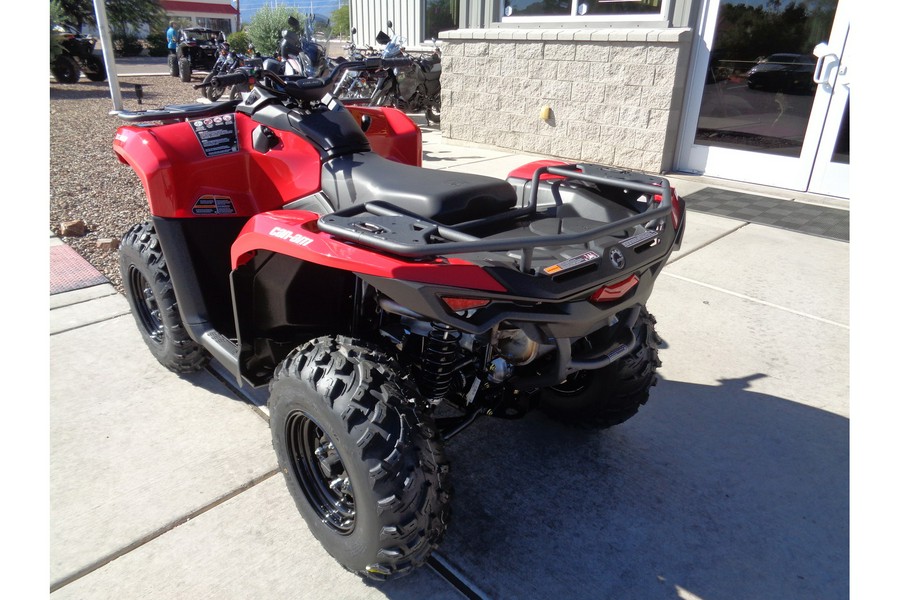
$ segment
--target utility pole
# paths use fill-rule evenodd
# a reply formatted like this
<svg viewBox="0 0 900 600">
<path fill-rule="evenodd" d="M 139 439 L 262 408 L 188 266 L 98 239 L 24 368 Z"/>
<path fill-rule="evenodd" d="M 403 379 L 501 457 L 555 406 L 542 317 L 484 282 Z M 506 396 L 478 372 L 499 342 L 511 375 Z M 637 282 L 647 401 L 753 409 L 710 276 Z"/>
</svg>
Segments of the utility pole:
<svg viewBox="0 0 900 600">
<path fill-rule="evenodd" d="M 236 0 L 237 20 L 237 31 L 241 31 L 241 21 L 240 4 L 240 0 Z"/>
</svg>

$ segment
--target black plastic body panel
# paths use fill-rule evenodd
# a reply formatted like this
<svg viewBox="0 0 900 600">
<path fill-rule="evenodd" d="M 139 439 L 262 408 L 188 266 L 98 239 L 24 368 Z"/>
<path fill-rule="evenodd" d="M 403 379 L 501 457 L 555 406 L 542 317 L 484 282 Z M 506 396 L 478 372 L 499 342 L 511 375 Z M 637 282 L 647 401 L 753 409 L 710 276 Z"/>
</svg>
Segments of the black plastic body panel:
<svg viewBox="0 0 900 600">
<path fill-rule="evenodd" d="M 230 273 L 230 247 L 248 219 L 242 217 L 198 219 L 167 219 L 154 217 L 153 222 L 162 247 L 182 318 L 193 339 L 199 343 L 202 335 L 209 329 L 213 329 L 232 339 L 236 335 L 229 277 Z"/>
</svg>

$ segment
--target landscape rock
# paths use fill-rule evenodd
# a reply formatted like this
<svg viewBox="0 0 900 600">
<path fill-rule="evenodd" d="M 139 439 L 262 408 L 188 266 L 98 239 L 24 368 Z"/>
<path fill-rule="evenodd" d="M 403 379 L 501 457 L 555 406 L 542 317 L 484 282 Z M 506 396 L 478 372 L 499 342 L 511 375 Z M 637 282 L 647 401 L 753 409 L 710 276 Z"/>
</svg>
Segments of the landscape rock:
<svg viewBox="0 0 900 600">
<path fill-rule="evenodd" d="M 87 231 L 87 227 L 84 221 L 79 219 L 80 220 L 69 221 L 60 223 L 59 228 L 59 234 L 64 237 L 83 237 Z"/>
<path fill-rule="evenodd" d="M 97 242 L 97 248 L 103 250 L 109 251 L 118 249 L 120 242 L 118 238 L 100 238 Z"/>
</svg>

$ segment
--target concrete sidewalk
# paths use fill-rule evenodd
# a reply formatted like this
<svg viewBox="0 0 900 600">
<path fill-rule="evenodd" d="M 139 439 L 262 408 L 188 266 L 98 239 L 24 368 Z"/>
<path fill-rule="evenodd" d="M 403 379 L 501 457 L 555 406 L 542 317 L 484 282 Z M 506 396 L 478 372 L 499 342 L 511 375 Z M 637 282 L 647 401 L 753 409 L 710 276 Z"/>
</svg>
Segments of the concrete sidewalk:
<svg viewBox="0 0 900 600">
<path fill-rule="evenodd" d="M 481 419 L 447 445 L 454 478 L 453 520 L 432 565 L 387 586 L 370 585 L 339 567 L 309 534 L 277 472 L 262 395 L 241 395 L 216 368 L 183 378 L 162 368 L 145 348 L 124 299 L 100 275 L 64 251 L 50 252 L 78 280 L 50 298 L 50 587 L 52 599 L 315 598 L 705 598 L 847 598 L 849 590 L 849 244 L 839 239 L 790 230 L 788 216 L 809 206 L 780 190 L 722 188 L 722 182 L 673 177 L 673 184 L 689 204 L 685 243 L 660 276 L 650 306 L 663 339 L 661 381 L 640 414 L 622 426 L 598 434 L 569 430 L 534 413 L 518 421 Z M 424 166 L 500 176 L 533 157 L 441 142 L 439 131 L 424 129 Z M 727 195 L 732 192 L 774 197 L 786 220 L 769 225 L 690 209 L 692 194 Z"/>
</svg>

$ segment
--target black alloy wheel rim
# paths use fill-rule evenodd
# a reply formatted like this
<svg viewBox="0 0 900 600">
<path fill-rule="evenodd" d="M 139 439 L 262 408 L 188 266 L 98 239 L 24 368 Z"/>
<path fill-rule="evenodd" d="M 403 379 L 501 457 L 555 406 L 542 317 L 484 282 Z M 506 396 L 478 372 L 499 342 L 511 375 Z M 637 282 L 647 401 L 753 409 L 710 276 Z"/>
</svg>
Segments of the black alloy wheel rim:
<svg viewBox="0 0 900 600">
<path fill-rule="evenodd" d="M 296 411 L 287 418 L 285 426 L 285 439 L 293 476 L 299 484 L 308 502 L 322 522 L 332 530 L 342 535 L 348 535 L 354 530 L 356 519 L 356 510 L 352 487 L 341 457 L 330 438 L 315 421 L 301 411 Z"/>
<path fill-rule="evenodd" d="M 148 281 L 138 269 L 133 266 L 129 269 L 129 276 L 128 280 L 140 323 L 152 341 L 158 344 L 162 344 L 164 339 L 164 328 L 158 303 Z"/>
</svg>

